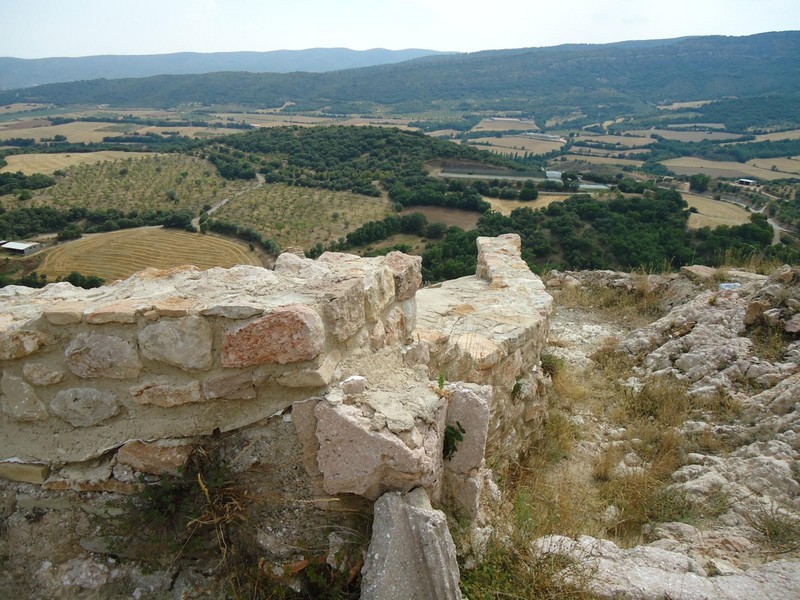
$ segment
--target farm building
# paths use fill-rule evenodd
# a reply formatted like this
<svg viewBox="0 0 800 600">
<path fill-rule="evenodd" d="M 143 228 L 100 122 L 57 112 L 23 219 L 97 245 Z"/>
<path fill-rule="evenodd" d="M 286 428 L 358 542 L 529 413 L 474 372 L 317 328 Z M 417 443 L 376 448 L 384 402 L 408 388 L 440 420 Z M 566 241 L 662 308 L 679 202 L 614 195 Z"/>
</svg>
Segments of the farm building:
<svg viewBox="0 0 800 600">
<path fill-rule="evenodd" d="M 546 178 L 550 180 L 561 180 L 562 178 L 562 172 L 558 171 L 546 171 L 545 174 L 546 174 Z"/>
<path fill-rule="evenodd" d="M 757 181 L 752 179 L 741 178 L 737 180 L 737 184 L 744 186 L 753 186 L 757 185 Z"/>
<path fill-rule="evenodd" d="M 1 245 L 0 248 L 8 252 L 15 254 L 29 255 L 41 249 L 42 245 L 38 243 L 28 242 L 6 242 Z"/>
</svg>

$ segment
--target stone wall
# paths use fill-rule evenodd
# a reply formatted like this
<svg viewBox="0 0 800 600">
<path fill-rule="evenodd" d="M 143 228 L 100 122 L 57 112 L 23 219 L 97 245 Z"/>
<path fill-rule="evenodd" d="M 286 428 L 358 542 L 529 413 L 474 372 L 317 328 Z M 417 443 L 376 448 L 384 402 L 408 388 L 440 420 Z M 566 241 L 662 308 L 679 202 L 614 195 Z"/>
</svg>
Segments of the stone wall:
<svg viewBox="0 0 800 600">
<path fill-rule="evenodd" d="M 547 336 L 552 299 L 520 258 L 519 236 L 479 239 L 478 274 L 420 290 L 421 259 L 394 252 L 374 259 L 329 252 L 314 261 L 283 253 L 272 271 L 248 266 L 200 271 L 190 267 L 166 271 L 148 270 L 95 290 L 81 290 L 63 282 L 38 290 L 11 286 L 0 291 L 0 480 L 0 503 L 10 534 L 0 542 L 16 548 L 0 581 L 20 582 L 22 595 L 59 593 L 75 566 L 101 574 L 91 588 L 106 590 L 108 570 L 99 557 L 109 553 L 107 538 L 76 509 L 177 472 L 196 448 L 212 444 L 233 475 L 246 481 L 248 497 L 260 498 L 248 507 L 248 533 L 269 564 L 292 564 L 322 553 L 330 565 L 347 537 L 383 494 L 419 490 L 433 505 L 477 523 L 483 519 L 481 499 L 496 492 L 488 466 L 501 469 L 528 449 L 544 406 L 545 389 L 538 358 Z M 50 520 L 54 504 L 47 494 L 79 494 L 87 492 L 110 492 L 69 504 Z M 450 457 L 444 457 L 445 439 L 459 426 L 465 431 Z M 188 571 L 161 577 L 161 582 L 208 577 Z M 135 569 L 127 573 L 130 589 L 139 585 Z M 47 515 L 40 523 L 29 520 L 31 510 Z M 29 565 L 42 563 L 32 580 Z M 54 559 L 53 544 L 65 550 Z"/>
<path fill-rule="evenodd" d="M 97 290 L 80 290 L 64 282 L 38 290 L 12 286 L 0 291 L 2 303 L 0 327 L 1 404 L 0 475 L 46 485 L 62 482 L 59 472 L 65 466 L 105 457 L 121 465 L 158 473 L 175 468 L 189 448 L 187 438 L 234 430 L 255 423 L 329 387 L 339 364 L 349 355 L 364 348 L 401 347 L 416 323 L 414 294 L 420 282 L 420 259 L 393 252 L 385 258 L 367 259 L 331 253 L 312 263 L 286 253 L 279 258 L 274 271 L 249 266 L 203 271 L 187 268 L 165 272 L 150 270 Z M 110 477 L 109 489 L 118 489 Z"/>
</svg>

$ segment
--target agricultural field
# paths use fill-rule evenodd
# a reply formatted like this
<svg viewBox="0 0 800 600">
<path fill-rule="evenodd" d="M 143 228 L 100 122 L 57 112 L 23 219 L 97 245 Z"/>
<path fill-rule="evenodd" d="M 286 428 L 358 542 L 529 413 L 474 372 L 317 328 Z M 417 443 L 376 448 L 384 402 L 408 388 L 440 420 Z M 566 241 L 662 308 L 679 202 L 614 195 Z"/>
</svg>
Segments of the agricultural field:
<svg viewBox="0 0 800 600">
<path fill-rule="evenodd" d="M 683 192 L 682 196 L 691 208 L 695 208 L 699 212 L 690 214 L 689 223 L 689 228 L 696 229 L 707 226 L 713 228 L 722 225 L 734 226 L 748 223 L 750 219 L 750 213 L 742 207 L 728 202 L 720 201 L 703 196 Z"/>
<path fill-rule="evenodd" d="M 100 276 L 108 282 L 125 278 L 148 267 L 167 269 L 189 264 L 205 269 L 216 267 L 228 267 L 240 264 L 263 266 L 258 252 L 250 251 L 247 244 L 213 235 L 204 235 L 155 227 L 145 227 L 106 233 L 88 235 L 81 239 L 60 244 L 54 248 L 45 252 L 36 271 L 46 274 L 51 281 L 77 270 L 81 274 Z"/>
<path fill-rule="evenodd" d="M 391 203 L 387 199 L 364 196 L 349 192 L 287 186 L 282 184 L 275 184 L 248 191 L 240 195 L 214 212 L 213 218 L 239 224 L 259 232 L 263 237 L 273 239 L 282 249 L 290 246 L 308 248 L 319 242 L 326 246 L 330 241 L 339 239 L 368 221 L 381 220 L 391 212 Z"/>
<path fill-rule="evenodd" d="M 533 120 L 524 120 L 512 118 L 507 118 L 493 119 L 491 118 L 480 121 L 471 131 L 475 132 L 482 131 L 497 131 L 524 130 L 537 131 L 540 129 Z"/>
<path fill-rule="evenodd" d="M 755 137 L 755 142 L 766 141 L 773 141 L 787 139 L 800 139 L 800 129 L 793 130 L 757 135 Z"/>
<path fill-rule="evenodd" d="M 669 105 L 658 106 L 658 109 L 663 110 L 678 110 L 690 108 L 696 108 L 708 104 L 712 102 L 712 100 L 705 100 L 703 101 L 679 102 L 673 103 Z"/>
<path fill-rule="evenodd" d="M 637 168 L 642 167 L 643 161 L 628 159 L 622 159 L 614 157 L 605 157 L 589 155 L 569 154 L 565 158 L 572 161 L 589 163 L 592 164 L 604 164 L 624 166 L 629 166 Z M 559 162 L 553 162 L 551 166 L 558 166 Z"/>
<path fill-rule="evenodd" d="M 779 171 L 772 171 L 768 168 L 735 162 L 714 161 L 691 157 L 681 157 L 664 161 L 661 163 L 672 171 L 679 175 L 690 175 L 700 173 L 708 175 L 712 177 L 737 178 L 743 177 L 758 178 L 769 180 L 781 179 L 795 176 L 792 174 Z M 772 165 L 775 159 L 756 159 L 757 164 L 767 166 Z"/>
<path fill-rule="evenodd" d="M 533 139 L 533 138 L 522 136 L 505 136 L 500 138 L 492 137 L 471 139 L 467 144 L 476 146 L 481 149 L 486 149 L 497 153 L 506 155 L 523 154 L 526 152 L 533 154 L 544 154 L 554 150 L 559 150 L 564 144 L 563 142 Z"/>
<path fill-rule="evenodd" d="M 632 130 L 628 132 L 638 136 L 647 137 L 654 133 L 666 139 L 687 142 L 699 142 L 704 140 L 719 141 L 723 141 L 735 139 L 742 136 L 739 134 L 728 133 L 722 132 L 686 131 L 667 129 L 649 129 L 647 130 Z"/>
<path fill-rule="evenodd" d="M 748 161 L 748 165 L 758 168 L 763 168 L 767 167 L 772 171 L 774 166 L 780 172 L 795 176 L 800 175 L 800 156 L 785 158 L 761 158 Z"/>
<path fill-rule="evenodd" d="M 47 108 L 50 105 L 30 103 L 14 103 L 8 105 L 0 106 L 0 115 L 12 113 L 26 112 L 36 110 Z"/>
<path fill-rule="evenodd" d="M 213 165 L 201 159 L 181 154 L 153 155 L 142 158 L 127 157 L 123 159 L 95 164 L 84 164 L 67 169 L 65 177 L 58 177 L 56 185 L 37 192 L 28 203 L 32 206 L 50 205 L 59 208 L 84 207 L 91 210 L 114 208 L 123 211 L 160 209 L 158 208 L 188 209 L 197 214 L 204 205 L 216 203 L 256 184 L 242 181 L 229 182 L 222 179 Z"/>
<path fill-rule="evenodd" d="M 401 215 L 411 214 L 417 212 L 421 213 L 425 215 L 429 223 L 440 222 L 444 223 L 448 226 L 456 226 L 466 230 L 474 229 L 476 226 L 481 213 L 449 208 L 430 206 L 413 206 L 402 211 Z"/>
<path fill-rule="evenodd" d="M 616 144 L 623 147 L 632 148 L 638 148 L 654 144 L 655 140 L 649 137 L 613 135 L 593 135 L 581 134 L 575 138 L 575 141 L 582 141 L 591 143 L 610 144 Z"/>
<path fill-rule="evenodd" d="M 110 161 L 148 157 L 154 157 L 152 153 L 114 151 L 99 151 L 87 153 L 55 153 L 10 155 L 5 159 L 8 164 L 4 167 L 0 168 L 0 172 L 15 172 L 20 171 L 27 175 L 38 173 L 51 174 L 57 170 L 64 170 L 82 164 L 93 164 L 105 161 Z"/>
<path fill-rule="evenodd" d="M 328 117 L 318 117 L 293 115 L 289 113 L 268 113 L 259 111 L 250 113 L 216 113 L 213 115 L 222 121 L 247 123 L 259 127 L 267 127 L 297 125 L 324 125 L 333 124 L 335 120 Z"/>
<path fill-rule="evenodd" d="M 510 200 L 485 197 L 482 198 L 491 205 L 492 209 L 506 216 L 510 215 L 514 209 L 526 207 L 533 209 L 537 209 L 544 208 L 554 202 L 559 202 L 567 199 L 573 194 L 558 194 L 554 193 L 540 194 L 536 200 L 530 201 Z"/>
<path fill-rule="evenodd" d="M 51 125 L 45 120 L 22 122 L 12 122 L 0 127 L 0 144 L 4 140 L 15 138 L 32 138 L 38 140 L 45 138 L 52 138 L 57 135 L 62 135 L 66 137 L 68 142 L 79 143 L 86 143 L 101 142 L 103 138 L 113 134 L 103 129 L 112 123 L 94 122 L 75 122 L 57 125 Z"/>
</svg>

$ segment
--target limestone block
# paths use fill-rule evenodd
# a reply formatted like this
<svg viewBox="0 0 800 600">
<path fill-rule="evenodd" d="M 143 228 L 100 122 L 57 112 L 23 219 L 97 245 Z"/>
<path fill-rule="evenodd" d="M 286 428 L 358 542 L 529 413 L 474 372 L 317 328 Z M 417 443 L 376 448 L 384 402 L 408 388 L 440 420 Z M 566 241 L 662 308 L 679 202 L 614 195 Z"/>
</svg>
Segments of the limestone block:
<svg viewBox="0 0 800 600">
<path fill-rule="evenodd" d="M 403 349 L 402 354 L 404 364 L 408 366 L 418 365 L 416 364 L 427 365 L 430 361 L 430 348 L 428 343 L 423 341 L 417 341 Z"/>
<path fill-rule="evenodd" d="M 152 405 L 169 408 L 190 403 L 201 402 L 203 399 L 200 392 L 200 386 L 198 382 L 192 382 L 186 385 L 177 385 L 167 382 L 151 382 L 143 385 L 131 387 L 129 390 L 134 400 L 138 403 L 144 405 Z"/>
<path fill-rule="evenodd" d="M 386 330 L 383 321 L 378 321 L 369 328 L 369 335 L 371 348 L 374 350 L 378 350 L 386 345 Z"/>
<path fill-rule="evenodd" d="M 92 388 L 71 388 L 60 391 L 56 394 L 50 405 L 51 410 L 55 414 L 76 427 L 88 427 L 113 417 L 119 412 L 119 405 L 116 397 L 113 393 L 105 392 Z"/>
<path fill-rule="evenodd" d="M 385 264 L 392 272 L 394 276 L 395 288 L 395 296 L 398 301 L 405 300 L 414 297 L 422 282 L 421 269 L 422 260 L 420 256 L 410 256 L 400 252 L 394 251 L 386 255 L 385 260 Z"/>
<path fill-rule="evenodd" d="M 393 273 L 388 267 L 383 267 L 379 269 L 367 271 L 364 276 L 365 308 L 365 313 L 367 321 L 373 323 L 379 320 L 384 310 L 394 301 L 395 295 L 395 282 Z"/>
<path fill-rule="evenodd" d="M 400 307 L 403 313 L 404 321 L 403 320 L 404 327 L 404 331 L 407 336 L 411 335 L 416 326 L 417 306 L 415 298 L 411 298 L 401 302 Z"/>
<path fill-rule="evenodd" d="M 293 403 L 291 415 L 294 426 L 303 449 L 302 460 L 307 473 L 313 477 L 320 474 L 317 464 L 318 441 L 316 436 L 317 420 L 315 413 L 315 409 L 320 398 L 312 398 L 310 399 Z"/>
<path fill-rule="evenodd" d="M 44 364 L 34 363 L 27 363 L 23 365 L 23 374 L 26 380 L 31 384 L 43 386 L 53 385 L 62 381 L 66 374 L 61 370 L 53 369 Z"/>
<path fill-rule="evenodd" d="M 366 388 L 367 380 L 365 377 L 358 375 L 354 375 L 347 378 L 341 382 L 341 388 L 345 396 L 356 396 L 364 393 Z"/>
<path fill-rule="evenodd" d="M 476 274 L 479 278 L 492 282 L 497 277 L 501 277 L 504 272 L 511 270 L 517 270 L 521 273 L 528 270 L 526 265 L 523 270 L 519 268 L 519 263 L 526 264 L 520 259 L 521 245 L 521 240 L 518 234 L 505 234 L 495 237 L 480 237 L 476 240 L 478 251 Z"/>
<path fill-rule="evenodd" d="M 318 467 L 323 476 L 323 487 L 329 494 L 354 493 L 374 500 L 385 490 L 409 491 L 415 487 L 433 484 L 437 478 L 435 457 L 429 456 L 423 447 L 411 449 L 397 436 L 385 429 L 374 431 L 371 427 L 371 420 L 356 407 L 343 404 L 332 405 L 327 402 L 319 402 L 314 412 L 318 420 L 316 434 L 319 446 L 318 457 Z"/>
<path fill-rule="evenodd" d="M 425 491 L 419 488 L 410 493 L 403 495 L 393 492 L 383 495 L 375 504 L 372 536 L 364 564 L 361 594 L 362 600 L 457 600 L 461 598 L 459 583 L 460 578 L 455 547 L 444 513 L 432 509 Z"/>
<path fill-rule="evenodd" d="M 190 299 L 173 296 L 165 299 L 157 300 L 153 305 L 151 309 L 156 318 L 165 317 L 181 317 L 188 316 L 193 308 L 196 306 L 196 302 Z"/>
<path fill-rule="evenodd" d="M 28 464 L 12 462 L 0 462 L 0 478 L 20 482 L 35 484 L 42 484 L 47 478 L 49 474 L 49 466 L 40 464 Z"/>
<path fill-rule="evenodd" d="M 449 460 L 445 461 L 445 469 L 454 473 L 467 474 L 481 466 L 485 453 L 490 414 L 492 391 L 491 386 L 470 386 L 459 383 L 447 385 L 445 388 L 450 400 L 447 410 L 446 423 L 449 427 L 460 423 L 464 430 L 463 441 L 458 443 L 456 451 Z"/>
<path fill-rule="evenodd" d="M 75 301 L 71 302 L 63 302 L 46 308 L 43 312 L 45 318 L 53 325 L 65 325 L 79 323 L 82 321 L 83 315 L 89 304 L 86 302 Z"/>
<path fill-rule="evenodd" d="M 210 400 L 217 399 L 239 399 L 244 400 L 256 398 L 256 390 L 252 374 L 248 372 L 237 372 L 210 378 L 203 382 L 202 388 L 204 397 Z"/>
<path fill-rule="evenodd" d="M 149 303 L 146 299 L 136 298 L 131 298 L 108 303 L 92 309 L 85 313 L 87 323 L 95 324 L 110 323 L 135 323 L 138 311 L 149 308 Z"/>
<path fill-rule="evenodd" d="M 14 330 L 0 331 L 0 360 L 9 360 L 18 359 L 32 354 L 38 350 L 47 343 L 46 335 L 38 331 Z"/>
<path fill-rule="evenodd" d="M 39 398 L 32 387 L 20 378 L 4 372 L 0 384 L 2 411 L 16 421 L 32 421 L 47 418 L 48 414 L 44 404 Z"/>
<path fill-rule="evenodd" d="M 384 345 L 397 345 L 405 342 L 407 337 L 405 321 L 405 315 L 400 307 L 397 306 L 390 310 L 384 320 L 385 335 L 384 340 Z"/>
<path fill-rule="evenodd" d="M 132 378 L 137 376 L 142 369 L 142 365 L 135 348 L 133 344 L 119 337 L 84 332 L 77 335 L 65 350 L 65 361 L 70 370 L 76 375 L 82 378 L 91 378 L 104 377 L 116 379 Z"/>
<path fill-rule="evenodd" d="M 162 445 L 134 440 L 127 443 L 121 447 L 117 453 L 117 461 L 122 464 L 130 466 L 139 471 L 159 475 L 172 475 L 177 474 L 179 469 L 185 465 L 192 452 L 192 446 L 187 444 L 181 445 Z"/>
<path fill-rule="evenodd" d="M 786 332 L 795 334 L 800 332 L 800 314 L 796 314 L 790 319 L 786 321 L 784 328 Z"/>
<path fill-rule="evenodd" d="M 212 330 L 210 324 L 202 317 L 191 316 L 178 319 L 161 320 L 143 328 L 139 335 L 139 345 L 145 357 L 175 366 L 187 371 L 192 370 L 207 370 L 213 365 L 212 352 Z"/>
<path fill-rule="evenodd" d="M 261 364 L 283 364 L 311 360 L 321 353 L 325 344 L 325 329 L 320 315 L 308 306 L 294 304 L 272 310 L 268 315 L 227 331 L 224 335 L 222 353 L 222 367 L 238 368 Z"/>
<path fill-rule="evenodd" d="M 334 350 L 324 358 L 317 368 L 310 368 L 284 373 L 278 376 L 276 380 L 279 385 L 292 388 L 317 387 L 327 386 L 332 379 L 336 368 L 341 360 L 341 352 Z"/>
<path fill-rule="evenodd" d="M 685 266 L 681 267 L 680 272 L 688 277 L 697 281 L 703 281 L 712 279 L 718 275 L 719 271 L 715 268 L 702 265 L 693 265 L 689 266 Z"/>
<path fill-rule="evenodd" d="M 338 341 L 343 341 L 355 334 L 365 323 L 365 293 L 361 281 L 357 279 L 350 279 L 336 283 L 329 291 L 324 294 L 322 302 L 322 313 L 328 325 L 328 329 Z"/>
</svg>

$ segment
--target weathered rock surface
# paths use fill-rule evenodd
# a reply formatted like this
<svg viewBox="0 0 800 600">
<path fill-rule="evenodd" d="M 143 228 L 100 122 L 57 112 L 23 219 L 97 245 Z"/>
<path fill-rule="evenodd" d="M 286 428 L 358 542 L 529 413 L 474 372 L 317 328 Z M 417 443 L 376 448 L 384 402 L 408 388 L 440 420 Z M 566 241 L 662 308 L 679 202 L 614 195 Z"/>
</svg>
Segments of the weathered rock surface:
<svg viewBox="0 0 800 600">
<path fill-rule="evenodd" d="M 136 377 L 142 369 L 142 365 L 135 348 L 130 342 L 119 337 L 99 334 L 92 332 L 78 334 L 65 350 L 65 363 L 74 374 L 82 378 L 96 378 L 101 377 L 117 379 L 124 379 Z"/>
<path fill-rule="evenodd" d="M 89 427 L 112 417 L 119 412 L 119 405 L 116 397 L 113 393 L 105 392 L 92 388 L 70 388 L 61 391 L 56 394 L 50 405 L 52 412 L 76 427 Z"/>
<path fill-rule="evenodd" d="M 455 546 L 449 532 L 444 513 L 432 509 L 428 497 L 421 488 L 407 494 L 389 492 L 377 500 L 374 511 L 373 534 L 364 564 L 361 600 L 426 600 L 435 598 L 439 600 L 460 599 L 459 574 Z"/>
<path fill-rule="evenodd" d="M 171 320 L 162 320 L 146 327 L 139 333 L 139 345 L 144 356 L 152 360 L 160 361 L 187 370 L 208 370 L 212 364 L 212 329 L 207 321 L 199 317 L 186 317 L 181 319 Z"/>
<path fill-rule="evenodd" d="M 535 541 L 534 549 L 538 552 L 563 556 L 581 563 L 592 575 L 588 580 L 589 588 L 603 598 L 625 598 L 633 600 L 651 600 L 679 596 L 687 600 L 699 600 L 718 599 L 739 600 L 743 598 L 778 600 L 789 600 L 800 596 L 800 570 L 797 562 L 780 560 L 752 569 L 716 576 L 708 573 L 703 565 L 685 555 L 652 546 L 640 546 L 627 550 L 621 549 L 613 542 L 582 536 L 577 540 L 560 536 L 549 536 Z"/>
</svg>

